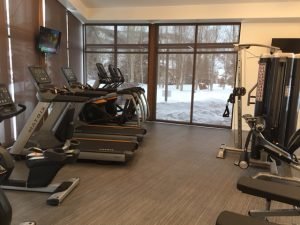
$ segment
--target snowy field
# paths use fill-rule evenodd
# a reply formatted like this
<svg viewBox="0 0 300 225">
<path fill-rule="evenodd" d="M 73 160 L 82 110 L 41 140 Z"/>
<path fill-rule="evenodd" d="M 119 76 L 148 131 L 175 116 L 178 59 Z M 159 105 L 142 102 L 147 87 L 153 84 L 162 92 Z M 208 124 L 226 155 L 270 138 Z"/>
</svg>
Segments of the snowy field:
<svg viewBox="0 0 300 225">
<path fill-rule="evenodd" d="M 230 126 L 231 118 L 225 118 L 222 116 L 224 111 L 227 100 L 232 90 L 231 86 L 226 86 L 224 89 L 217 84 L 214 84 L 212 92 L 208 89 L 200 90 L 195 91 L 194 96 L 194 103 L 193 122 L 196 123 L 216 125 Z M 157 119 L 179 121 L 185 122 L 189 122 L 190 118 L 191 94 L 191 85 L 184 85 L 183 91 L 177 90 L 175 85 L 168 85 L 168 97 L 166 102 L 164 88 L 157 88 L 157 109 L 156 114 Z M 231 111 L 231 104 L 230 109 Z"/>
</svg>

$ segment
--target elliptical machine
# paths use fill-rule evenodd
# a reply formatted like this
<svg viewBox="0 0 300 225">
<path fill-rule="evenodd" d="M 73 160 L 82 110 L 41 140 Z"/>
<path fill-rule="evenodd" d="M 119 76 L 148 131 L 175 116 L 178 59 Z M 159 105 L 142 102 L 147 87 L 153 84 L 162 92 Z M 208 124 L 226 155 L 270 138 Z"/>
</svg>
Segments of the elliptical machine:
<svg viewBox="0 0 300 225">
<path fill-rule="evenodd" d="M 118 94 L 118 92 L 116 89 L 108 89 L 109 94 L 103 97 L 102 102 L 98 103 L 99 102 L 97 99 L 96 103 L 91 102 L 85 105 L 79 115 L 80 119 L 85 122 L 93 125 L 99 127 L 98 132 L 115 135 L 129 135 L 138 136 L 138 141 L 142 140 L 147 131 L 145 128 L 131 124 L 120 122 L 125 118 L 127 121 L 127 113 L 122 109 L 124 113 L 119 117 L 120 119 L 116 119 L 111 120 L 111 117 L 116 115 L 118 110 L 118 105 L 114 104 Z M 62 71 L 65 78 L 68 83 L 69 88 L 72 92 L 91 93 L 95 94 L 99 92 L 99 91 L 104 92 L 108 90 L 101 88 L 91 88 L 78 82 L 76 77 L 73 71 L 70 67 L 62 67 Z M 107 115 L 103 118 L 110 118 L 101 124 L 99 117 L 104 114 L 103 113 Z M 123 125 L 118 125 L 114 123 L 110 123 L 114 121 L 122 124 Z M 104 110 L 100 108 L 104 106 Z M 131 96 L 128 97 L 131 98 Z"/>
<path fill-rule="evenodd" d="M 48 149 L 44 150 L 34 147 L 30 148 L 30 153 L 27 155 L 26 164 L 29 170 L 29 174 L 26 180 L 13 180 L 9 178 L 14 168 L 14 161 L 12 156 L 8 153 L 7 149 L 0 147 L 0 167 L 7 172 L 0 174 L 1 189 L 39 192 L 53 193 L 48 199 L 47 202 L 49 205 L 58 206 L 79 183 L 79 178 L 71 178 L 70 180 L 57 184 L 49 185 L 58 172 L 65 164 L 74 162 L 78 158 L 79 150 L 75 149 L 69 149 L 69 142 L 65 142 L 67 143 L 61 148 Z M 26 110 L 26 106 L 20 104 L 16 105 L 13 101 L 6 86 L 0 83 L 0 121 L 14 117 Z"/>
</svg>

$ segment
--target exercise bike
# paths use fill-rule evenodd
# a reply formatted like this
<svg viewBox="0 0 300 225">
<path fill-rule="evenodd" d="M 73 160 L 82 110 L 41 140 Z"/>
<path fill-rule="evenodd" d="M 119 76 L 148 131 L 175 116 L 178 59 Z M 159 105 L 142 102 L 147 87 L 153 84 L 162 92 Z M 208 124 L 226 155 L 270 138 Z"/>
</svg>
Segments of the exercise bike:
<svg viewBox="0 0 300 225">
<path fill-rule="evenodd" d="M 49 185 L 52 181 L 58 172 L 65 164 L 74 162 L 78 158 L 79 150 L 69 148 L 70 142 L 66 141 L 65 145 L 61 148 L 45 149 L 40 149 L 36 147 L 29 148 L 30 153 L 26 155 L 26 165 L 29 170 L 28 176 L 26 180 L 13 180 L 9 178 L 14 169 L 14 159 L 4 147 L 0 145 L 0 168 L 6 172 L 0 174 L 0 183 L 2 189 L 23 191 L 44 192 L 53 194 L 48 198 L 47 202 L 49 205 L 58 206 L 79 183 L 79 178 L 71 178 L 70 180 L 57 184 Z M 0 122 L 6 119 L 9 119 L 18 115 L 26 110 L 26 106 L 20 104 L 16 105 L 13 101 L 6 86 L 0 83 Z"/>
</svg>

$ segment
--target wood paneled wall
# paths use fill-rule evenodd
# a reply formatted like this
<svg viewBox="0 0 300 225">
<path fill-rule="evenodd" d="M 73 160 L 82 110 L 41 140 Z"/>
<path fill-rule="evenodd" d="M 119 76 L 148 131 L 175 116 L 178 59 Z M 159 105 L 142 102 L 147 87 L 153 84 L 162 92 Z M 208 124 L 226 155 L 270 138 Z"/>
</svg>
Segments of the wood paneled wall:
<svg viewBox="0 0 300 225">
<path fill-rule="evenodd" d="M 67 53 L 67 36 L 66 13 L 66 9 L 57 1 L 49 0 L 45 0 L 45 15 L 46 13 L 45 22 L 45 26 L 52 29 L 59 30 L 62 34 L 61 38 L 60 47 L 57 54 L 47 54 L 46 57 L 45 64 L 48 72 L 53 82 L 56 86 L 60 87 L 66 83 L 61 73 L 61 66 L 68 66 Z"/>
<path fill-rule="evenodd" d="M 36 95 L 36 91 L 31 81 L 31 76 L 27 67 L 33 65 L 38 65 L 40 61 L 40 55 L 36 48 L 36 41 L 39 30 L 39 12 L 41 9 L 41 4 L 37 4 L 37 0 L 10 0 L 10 5 L 9 9 L 10 19 L 11 41 L 13 77 L 13 82 L 15 93 L 15 101 L 24 104 L 27 108 L 25 112 L 17 116 L 17 131 L 20 132 L 35 106 L 37 102 L 35 95 Z"/>
<path fill-rule="evenodd" d="M 9 63 L 8 42 L 8 38 L 6 23 L 7 23 L 5 13 L 5 2 L 6 1 L 2 0 L 0 2 L 0 53 L 0 83 L 9 85 L 10 76 L 9 78 Z M 0 142 L 4 144 L 11 141 L 11 131 L 12 133 L 11 125 L 11 121 L 9 120 L 3 121 L 5 122 L 0 123 Z"/>
<path fill-rule="evenodd" d="M 37 50 L 37 39 L 39 32 L 39 28 L 42 24 L 42 0 L 9 0 L 10 30 L 10 36 L 9 36 L 6 18 L 7 16 L 5 0 L 0 0 L 0 7 L 0 82 L 9 85 L 13 85 L 15 92 L 14 96 L 17 103 L 25 104 L 27 108 L 25 112 L 17 116 L 17 131 L 20 132 L 37 103 L 36 96 L 36 90 L 31 81 L 31 77 L 28 70 L 28 66 L 33 65 L 42 65 L 46 67 L 55 85 L 61 87 L 65 82 L 61 73 L 61 67 L 68 65 L 67 46 L 67 11 L 57 0 L 45 0 L 45 26 L 51 28 L 61 31 L 62 35 L 60 48 L 57 54 L 49 54 L 45 56 Z M 82 24 L 68 11 L 70 39 L 69 47 L 70 55 L 70 64 L 71 65 L 81 81 L 83 64 L 82 39 Z M 0 124 L 0 141 L 6 143 L 13 141 L 12 122 L 8 120 Z M 10 70 L 9 51 L 9 37 L 11 41 L 12 65 L 12 74 Z"/>
<path fill-rule="evenodd" d="M 68 13 L 68 26 L 69 46 L 69 65 L 73 70 L 79 80 L 83 81 L 83 27 L 81 22 L 69 12 Z"/>
</svg>

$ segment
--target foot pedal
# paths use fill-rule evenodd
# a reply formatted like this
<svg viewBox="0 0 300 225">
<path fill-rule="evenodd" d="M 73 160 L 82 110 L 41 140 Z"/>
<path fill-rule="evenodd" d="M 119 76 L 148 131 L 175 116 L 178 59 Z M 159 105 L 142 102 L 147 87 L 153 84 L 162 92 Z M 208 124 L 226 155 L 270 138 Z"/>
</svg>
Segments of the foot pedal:
<svg viewBox="0 0 300 225">
<path fill-rule="evenodd" d="M 222 144 L 220 147 L 216 157 L 222 159 L 226 158 L 225 157 L 226 144 L 225 146 L 225 144 Z"/>
<path fill-rule="evenodd" d="M 76 188 L 79 183 L 79 178 L 71 178 L 71 179 L 62 183 L 57 187 L 51 196 L 47 199 L 47 203 L 48 205 L 57 206 L 62 203 L 62 201 Z"/>
</svg>

